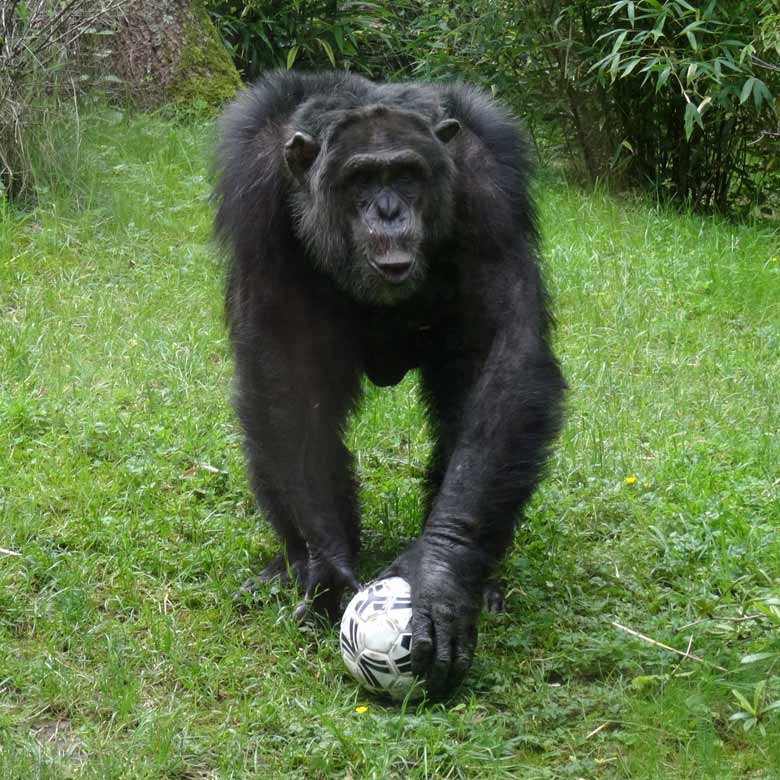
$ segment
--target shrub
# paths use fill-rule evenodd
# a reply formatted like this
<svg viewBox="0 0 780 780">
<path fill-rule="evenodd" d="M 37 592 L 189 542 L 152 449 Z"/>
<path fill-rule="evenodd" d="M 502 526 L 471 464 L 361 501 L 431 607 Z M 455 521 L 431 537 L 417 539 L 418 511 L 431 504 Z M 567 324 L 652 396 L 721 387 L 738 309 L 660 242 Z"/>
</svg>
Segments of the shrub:
<svg viewBox="0 0 780 780">
<path fill-rule="evenodd" d="M 289 0 L 274 2 L 267 0 L 206 0 L 206 7 L 233 55 L 234 61 L 246 80 L 255 80 L 265 69 L 301 67 L 311 69 L 333 67 L 359 70 L 371 76 L 396 72 L 404 68 L 402 36 L 403 22 L 411 4 L 408 0 L 391 4 L 386 4 L 349 0 L 342 2 L 331 0 Z"/>
<path fill-rule="evenodd" d="M 604 4 L 534 0 L 521 4 L 479 0 L 469 4 L 424 3 L 428 13 L 417 17 L 415 25 L 428 18 L 426 29 L 435 40 L 427 55 L 417 46 L 417 69 L 434 76 L 457 71 L 489 85 L 521 113 L 543 150 L 581 162 L 589 179 L 610 178 L 626 185 L 652 187 L 658 194 L 712 210 L 743 209 L 780 194 L 780 68 L 776 63 L 780 48 L 780 0 L 711 0 L 693 5 L 684 0 L 613 0 Z"/>
<path fill-rule="evenodd" d="M 605 7 L 601 26 L 607 27 L 591 45 L 600 56 L 592 66 L 610 98 L 610 113 L 621 136 L 619 153 L 635 180 L 647 179 L 696 205 L 722 210 L 731 204 L 756 198 L 766 180 L 765 167 L 771 140 L 778 138 L 776 101 L 780 98 L 780 69 L 768 62 L 770 46 L 780 53 L 778 28 L 772 26 L 774 0 L 710 0 L 696 8 L 684 0 L 617 0 Z"/>
<path fill-rule="evenodd" d="M 81 81 L 87 77 L 83 64 L 81 45 L 86 36 L 96 34 L 96 24 L 118 10 L 127 0 L 7 0 L 0 14 L 0 191 L 12 198 L 21 198 L 30 194 L 34 184 L 34 160 L 45 153 L 47 132 L 56 116 L 60 113 L 64 97 L 69 100 L 79 92 Z M 91 54 L 100 54 L 95 46 Z"/>
</svg>

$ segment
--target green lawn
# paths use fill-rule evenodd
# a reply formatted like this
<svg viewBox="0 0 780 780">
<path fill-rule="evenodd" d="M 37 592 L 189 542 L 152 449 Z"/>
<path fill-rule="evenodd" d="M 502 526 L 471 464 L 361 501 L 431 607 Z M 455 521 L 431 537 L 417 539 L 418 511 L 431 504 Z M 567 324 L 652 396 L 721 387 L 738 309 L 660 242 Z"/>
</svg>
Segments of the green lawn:
<svg viewBox="0 0 780 780">
<path fill-rule="evenodd" d="M 667 211 L 645 201 L 586 194 L 549 177 L 538 184 L 547 276 L 558 321 L 556 344 L 571 388 L 564 434 L 505 569 L 510 585 L 508 614 L 484 617 L 476 663 L 466 685 L 449 704 L 401 708 L 364 696 L 343 671 L 335 633 L 293 627 L 287 593 L 262 609 L 242 611 L 231 602 L 232 591 L 274 550 L 273 539 L 253 508 L 243 471 L 238 431 L 229 405 L 231 368 L 221 314 L 221 266 L 209 241 L 208 128 L 105 112 L 81 118 L 88 129 L 77 153 L 63 135 L 62 185 L 53 182 L 35 210 L 24 214 L 0 210 L 0 778 L 335 780 L 655 778 L 780 778 L 780 710 L 766 709 L 780 698 L 780 237 L 759 228 Z M 348 436 L 358 454 L 366 528 L 365 576 L 398 550 L 420 523 L 420 481 L 428 443 L 412 376 L 393 391 L 370 390 Z M 614 623 L 705 660 L 684 659 L 618 627 Z"/>
</svg>

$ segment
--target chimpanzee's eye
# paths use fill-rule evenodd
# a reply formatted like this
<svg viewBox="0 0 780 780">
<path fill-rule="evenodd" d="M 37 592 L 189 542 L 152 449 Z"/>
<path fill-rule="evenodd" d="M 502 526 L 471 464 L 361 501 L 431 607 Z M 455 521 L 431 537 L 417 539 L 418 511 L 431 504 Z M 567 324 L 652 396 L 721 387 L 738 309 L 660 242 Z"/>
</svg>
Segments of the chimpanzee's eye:
<svg viewBox="0 0 780 780">
<path fill-rule="evenodd" d="M 423 181 L 416 171 L 409 170 L 400 172 L 392 178 L 392 187 L 406 198 L 414 198 L 422 188 Z"/>
<path fill-rule="evenodd" d="M 372 167 L 364 166 L 355 168 L 346 175 L 345 182 L 346 186 L 354 193 L 364 192 L 370 189 L 377 183 L 380 173 Z"/>
<path fill-rule="evenodd" d="M 403 165 L 394 170 L 392 177 L 393 183 L 402 188 L 413 188 L 422 184 L 425 178 L 424 172 L 417 166 L 409 164 L 410 165 Z"/>
<path fill-rule="evenodd" d="M 347 178 L 347 183 L 350 188 L 356 191 L 367 189 L 370 182 L 370 178 L 366 171 L 356 171 Z"/>
</svg>

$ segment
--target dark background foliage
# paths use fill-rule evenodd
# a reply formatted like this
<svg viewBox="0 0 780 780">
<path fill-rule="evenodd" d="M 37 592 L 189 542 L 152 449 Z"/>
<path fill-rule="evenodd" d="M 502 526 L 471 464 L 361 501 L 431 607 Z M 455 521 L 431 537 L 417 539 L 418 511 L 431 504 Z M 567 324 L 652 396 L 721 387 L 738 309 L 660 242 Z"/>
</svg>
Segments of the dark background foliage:
<svg viewBox="0 0 780 780">
<path fill-rule="evenodd" d="M 591 182 L 607 179 L 624 186 L 650 188 L 660 196 L 712 210 L 773 213 L 780 188 L 780 127 L 778 117 L 780 86 L 780 3 L 776 0 L 714 0 L 692 3 L 682 0 L 614 0 L 610 2 L 539 0 L 517 3 L 506 0 L 401 0 L 395 3 L 339 2 L 328 0 L 246 1 L 208 0 L 207 7 L 246 80 L 251 80 L 270 67 L 342 67 L 383 78 L 460 77 L 480 82 L 509 102 L 524 119 L 543 157 L 565 163 Z"/>
</svg>

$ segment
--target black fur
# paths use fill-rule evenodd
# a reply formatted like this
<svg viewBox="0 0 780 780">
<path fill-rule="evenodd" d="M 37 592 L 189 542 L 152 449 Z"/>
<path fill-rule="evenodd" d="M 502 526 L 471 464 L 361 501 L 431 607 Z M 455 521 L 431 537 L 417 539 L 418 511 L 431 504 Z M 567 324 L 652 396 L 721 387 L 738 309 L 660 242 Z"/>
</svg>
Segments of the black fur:
<svg viewBox="0 0 780 780">
<path fill-rule="evenodd" d="M 550 443 L 558 431 L 564 382 L 548 343 L 549 316 L 537 264 L 537 237 L 528 193 L 529 155 L 512 117 L 482 92 L 468 85 L 377 84 L 348 73 L 306 74 L 277 71 L 243 93 L 224 115 L 218 161 L 216 233 L 229 252 L 226 311 L 236 362 L 236 408 L 244 429 L 251 486 L 283 543 L 283 554 L 269 564 L 265 578 L 285 572 L 300 581 L 317 607 L 335 614 L 343 588 L 358 586 L 353 573 L 359 546 L 359 522 L 352 459 L 342 441 L 343 425 L 356 402 L 363 373 L 379 386 L 397 383 L 409 369 L 418 368 L 436 442 L 427 480 L 428 509 L 422 536 L 384 573 L 405 576 L 413 586 L 413 670 L 426 677 L 433 694 L 444 694 L 464 676 L 473 655 L 483 588 L 511 541 L 515 524 L 539 479 Z M 389 161 L 394 155 L 422 161 L 407 180 Z M 355 167 L 358 185 L 344 183 Z"/>
</svg>

